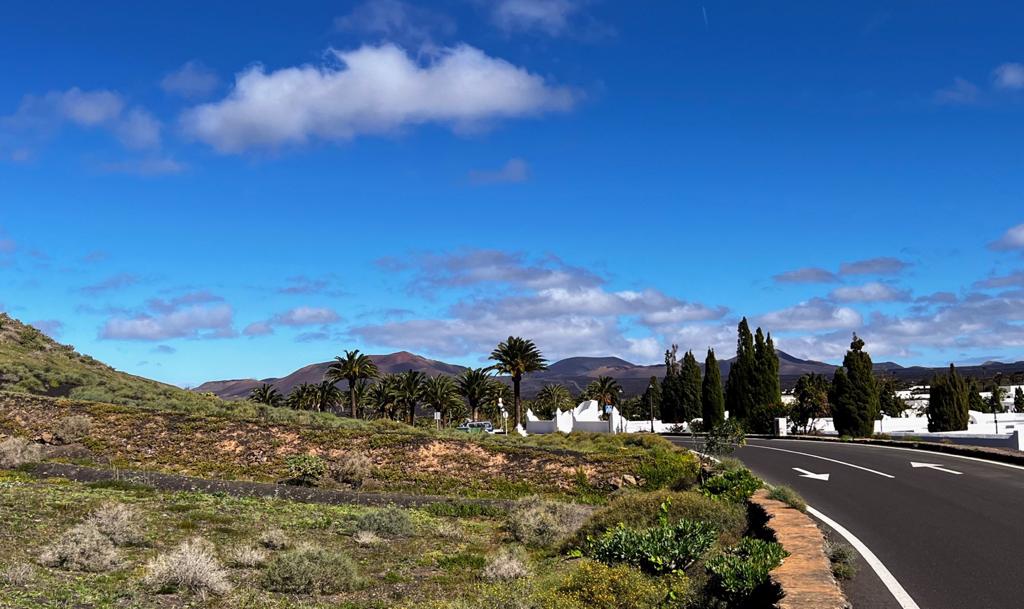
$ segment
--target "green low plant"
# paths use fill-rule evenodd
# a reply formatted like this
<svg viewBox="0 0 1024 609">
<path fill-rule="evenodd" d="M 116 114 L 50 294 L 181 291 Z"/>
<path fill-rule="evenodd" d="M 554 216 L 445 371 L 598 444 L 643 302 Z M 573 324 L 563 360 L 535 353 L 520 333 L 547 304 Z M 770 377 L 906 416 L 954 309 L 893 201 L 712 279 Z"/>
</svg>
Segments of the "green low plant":
<svg viewBox="0 0 1024 609">
<path fill-rule="evenodd" d="M 263 587 L 274 592 L 305 594 L 333 594 L 357 589 L 363 585 L 363 579 L 359 576 L 356 564 L 347 554 L 337 551 L 331 551 L 311 546 L 304 546 L 286 552 L 274 555 L 265 567 L 263 574 Z"/>
<path fill-rule="evenodd" d="M 655 445 L 644 458 L 637 470 L 637 474 L 644 480 L 644 487 L 649 490 L 655 490 L 668 487 L 674 490 L 684 490 L 693 486 L 698 476 L 700 468 L 699 462 L 693 454 L 681 451 L 673 447 L 666 447 Z"/>
<path fill-rule="evenodd" d="M 310 486 L 317 486 L 326 474 L 328 470 L 326 462 L 321 458 L 315 455 L 296 455 L 286 458 L 286 464 L 291 480 L 297 483 Z"/>
<path fill-rule="evenodd" d="M 847 580 L 852 579 L 857 573 L 856 552 L 849 544 L 827 540 L 825 546 L 825 551 L 831 565 L 832 575 L 838 579 Z"/>
<path fill-rule="evenodd" d="M 357 529 L 389 537 L 401 537 L 411 535 L 414 530 L 414 525 L 407 511 L 393 505 L 385 508 L 369 511 L 357 520 Z"/>
<path fill-rule="evenodd" d="M 544 500 L 538 497 L 529 497 L 515 502 L 508 515 L 506 526 L 514 539 L 529 546 L 545 548 L 555 547 L 571 537 L 580 527 L 589 515 L 589 510 L 581 506 Z"/>
<path fill-rule="evenodd" d="M 780 501 L 802 512 L 806 512 L 807 506 L 805 500 L 795 491 L 791 488 L 786 486 L 773 486 L 768 493 L 768 498 Z"/>
<path fill-rule="evenodd" d="M 762 486 L 762 481 L 754 476 L 747 468 L 734 470 L 715 475 L 706 480 L 700 490 L 706 496 L 729 501 L 742 502 L 747 500 L 757 490 Z"/>
<path fill-rule="evenodd" d="M 536 606 L 543 607 L 556 607 L 588 609 L 654 609 L 660 606 L 667 595 L 665 590 L 654 580 L 643 575 L 639 570 L 624 564 L 608 565 L 599 562 L 584 560 L 552 591 Z"/>
<path fill-rule="evenodd" d="M 628 563 L 654 576 L 686 569 L 702 556 L 717 540 L 717 532 L 713 526 L 700 521 L 680 520 L 672 524 L 665 517 L 659 525 L 644 529 L 631 529 L 622 524 L 595 539 L 591 539 L 584 549 L 586 555 L 607 564 Z"/>
<path fill-rule="evenodd" d="M 725 552 L 707 561 L 706 568 L 711 577 L 710 586 L 715 595 L 726 602 L 731 607 L 741 605 L 758 592 L 758 590 L 769 583 L 769 572 L 778 566 L 788 554 L 780 544 L 749 537 L 743 539 Z"/>
</svg>

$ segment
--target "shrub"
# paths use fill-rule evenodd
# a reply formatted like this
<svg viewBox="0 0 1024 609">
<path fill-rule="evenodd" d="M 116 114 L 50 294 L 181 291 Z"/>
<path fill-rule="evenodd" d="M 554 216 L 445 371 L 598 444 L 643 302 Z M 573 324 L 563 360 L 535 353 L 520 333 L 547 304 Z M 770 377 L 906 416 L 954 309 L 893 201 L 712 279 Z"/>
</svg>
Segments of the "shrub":
<svg viewBox="0 0 1024 609">
<path fill-rule="evenodd" d="M 693 486 L 697 478 L 700 466 L 697 458 L 693 455 L 670 446 L 663 446 L 657 445 L 648 450 L 636 473 L 644 480 L 645 488 L 652 490 L 668 487 L 674 490 L 684 490 Z"/>
<path fill-rule="evenodd" d="M 433 503 L 427 506 L 426 510 L 431 514 L 437 516 L 464 518 L 468 518 L 486 516 L 497 516 L 503 513 L 501 509 L 495 506 L 485 503 L 469 502 L 449 501 L 443 502 Z"/>
<path fill-rule="evenodd" d="M 857 572 L 856 553 L 852 546 L 845 543 L 827 540 L 825 546 L 825 552 L 831 564 L 832 575 L 838 579 L 848 580 L 853 578 Z"/>
<path fill-rule="evenodd" d="M 110 539 L 91 524 L 80 524 L 69 530 L 53 544 L 44 549 L 39 558 L 39 562 L 45 566 L 77 571 L 94 572 L 104 572 L 116 568 L 119 563 L 117 551 Z"/>
<path fill-rule="evenodd" d="M 24 586 L 31 583 L 35 578 L 35 571 L 31 565 L 27 563 L 18 563 L 7 566 L 0 571 L 0 583 L 9 586 Z"/>
<path fill-rule="evenodd" d="M 266 589 L 275 592 L 309 594 L 333 594 L 352 590 L 362 586 L 362 580 L 358 575 L 355 562 L 346 554 L 309 546 L 302 547 L 273 556 L 264 571 L 263 585 Z"/>
<path fill-rule="evenodd" d="M 323 459 L 315 455 L 295 455 L 287 458 L 286 463 L 291 481 L 295 483 L 310 486 L 315 486 L 319 484 L 327 473 L 327 466 Z"/>
<path fill-rule="evenodd" d="M 642 529 L 630 529 L 621 524 L 598 538 L 590 540 L 584 551 L 589 556 L 606 563 L 628 563 L 654 576 L 686 569 L 698 559 L 715 543 L 717 536 L 715 529 L 710 525 L 701 521 L 680 520 L 673 524 L 664 519 L 658 526 Z"/>
<path fill-rule="evenodd" d="M 116 546 L 141 544 L 145 539 L 139 523 L 139 516 L 135 509 L 124 504 L 116 503 L 108 503 L 97 509 L 86 519 L 86 523 L 93 525 Z"/>
<path fill-rule="evenodd" d="M 229 551 L 227 557 L 227 564 L 232 567 L 239 568 L 258 568 L 263 566 L 266 562 L 268 558 L 268 554 L 265 550 L 251 546 L 238 546 Z"/>
<path fill-rule="evenodd" d="M 711 578 L 710 586 L 714 594 L 733 606 L 744 602 L 769 585 L 769 572 L 780 564 L 788 554 L 778 543 L 769 542 L 753 538 L 745 538 L 729 550 L 709 560 L 706 566 Z"/>
<path fill-rule="evenodd" d="M 606 506 L 595 512 L 575 535 L 573 545 L 580 546 L 590 537 L 596 537 L 608 530 L 615 528 L 618 523 L 626 523 L 635 528 L 644 528 L 658 524 L 662 515 L 661 506 L 667 505 L 666 516 L 671 523 L 683 519 L 706 522 L 712 525 L 729 540 L 738 541 L 747 525 L 745 508 L 737 504 L 720 502 L 693 491 L 684 492 L 658 491 L 649 493 L 633 492 L 616 497 Z"/>
<path fill-rule="evenodd" d="M 355 543 L 361 546 L 367 546 L 379 544 L 384 541 L 383 539 L 373 532 L 360 530 L 353 535 L 353 539 Z"/>
<path fill-rule="evenodd" d="M 526 577 L 529 573 L 526 564 L 526 555 L 519 546 L 507 546 L 501 548 L 491 559 L 487 564 L 482 573 L 483 578 L 490 581 L 507 581 Z"/>
<path fill-rule="evenodd" d="M 345 456 L 341 461 L 335 462 L 332 466 L 332 476 L 337 482 L 355 487 L 360 487 L 366 479 L 370 478 L 374 467 L 371 459 L 366 454 L 353 452 Z"/>
<path fill-rule="evenodd" d="M 579 505 L 545 501 L 537 497 L 529 497 L 515 502 L 507 518 L 507 527 L 514 539 L 530 546 L 548 548 L 558 545 L 574 534 L 582 525 L 590 511 Z"/>
<path fill-rule="evenodd" d="M 5 469 L 13 469 L 27 463 L 37 462 L 42 459 L 42 452 L 41 447 L 23 438 L 17 437 L 12 437 L 0 442 L 0 468 Z"/>
<path fill-rule="evenodd" d="M 751 473 L 747 468 L 729 471 L 713 476 L 706 481 L 701 488 L 701 492 L 709 497 L 731 501 L 740 502 L 746 501 L 752 494 L 762 486 L 762 482 Z"/>
<path fill-rule="evenodd" d="M 361 516 L 357 522 L 357 529 L 389 537 L 399 537 L 411 535 L 414 529 L 413 523 L 408 513 L 399 507 L 393 505 L 382 509 L 373 510 Z"/>
<path fill-rule="evenodd" d="M 275 550 L 282 550 L 291 546 L 291 541 L 285 532 L 277 528 L 266 530 L 259 539 L 261 545 L 268 549 Z"/>
<path fill-rule="evenodd" d="M 88 416 L 80 415 L 74 415 L 63 419 L 58 423 L 53 430 L 53 436 L 59 443 L 68 444 L 80 441 L 88 435 L 92 426 L 92 421 Z"/>
<path fill-rule="evenodd" d="M 775 500 L 780 501 L 804 513 L 807 507 L 806 503 L 798 493 L 789 487 L 785 486 L 773 486 L 768 494 L 768 497 Z"/>
<path fill-rule="evenodd" d="M 617 565 L 609 566 L 595 561 L 583 560 L 561 583 L 556 590 L 557 594 L 587 609 L 653 609 L 659 606 L 664 597 L 664 592 L 658 584 L 635 569 L 625 565 Z"/>
<path fill-rule="evenodd" d="M 226 572 L 214 556 L 212 544 L 200 538 L 194 538 L 185 541 L 173 551 L 157 556 L 146 565 L 146 573 L 143 580 L 146 585 L 154 588 L 161 592 L 169 592 L 184 590 L 200 593 L 208 592 L 219 595 L 226 593 L 231 589 Z"/>
</svg>

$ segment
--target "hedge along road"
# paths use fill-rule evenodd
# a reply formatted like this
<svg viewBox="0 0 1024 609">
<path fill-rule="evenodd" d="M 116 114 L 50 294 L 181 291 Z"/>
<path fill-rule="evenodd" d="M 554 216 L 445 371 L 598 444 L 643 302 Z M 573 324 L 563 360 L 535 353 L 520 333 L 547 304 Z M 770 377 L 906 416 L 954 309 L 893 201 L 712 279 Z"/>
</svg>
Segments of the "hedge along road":
<svg viewBox="0 0 1024 609">
<path fill-rule="evenodd" d="M 767 483 L 792 487 L 816 510 L 856 536 L 876 557 L 906 594 L 901 598 L 892 589 L 893 581 L 885 581 L 864 564 L 847 591 L 855 608 L 986 609 L 1024 607 L 1024 467 L 911 449 L 867 445 L 791 440 L 751 439 L 733 454 Z M 672 436 L 671 441 L 692 448 L 692 439 Z"/>
</svg>

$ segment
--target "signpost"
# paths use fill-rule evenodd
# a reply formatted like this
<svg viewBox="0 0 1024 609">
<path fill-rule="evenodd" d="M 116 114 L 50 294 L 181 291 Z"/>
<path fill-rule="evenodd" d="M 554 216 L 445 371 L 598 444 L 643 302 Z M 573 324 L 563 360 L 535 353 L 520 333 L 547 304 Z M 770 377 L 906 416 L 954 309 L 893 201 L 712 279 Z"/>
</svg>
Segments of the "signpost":
<svg viewBox="0 0 1024 609">
<path fill-rule="evenodd" d="M 441 427 L 441 414 L 439 411 L 435 411 L 434 414 L 434 418 L 436 422 L 437 428 L 439 431 Z"/>
</svg>

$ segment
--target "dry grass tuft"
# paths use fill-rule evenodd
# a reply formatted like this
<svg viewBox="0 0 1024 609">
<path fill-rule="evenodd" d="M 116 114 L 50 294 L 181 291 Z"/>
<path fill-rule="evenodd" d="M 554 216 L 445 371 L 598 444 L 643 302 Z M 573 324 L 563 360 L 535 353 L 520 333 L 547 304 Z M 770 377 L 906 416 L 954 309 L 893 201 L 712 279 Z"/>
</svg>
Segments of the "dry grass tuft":
<svg viewBox="0 0 1024 609">
<path fill-rule="evenodd" d="M 263 549 L 251 546 L 238 546 L 229 551 L 227 557 L 227 562 L 229 566 L 237 568 L 258 568 L 264 566 L 269 558 L 269 554 Z"/>
<path fill-rule="evenodd" d="M 281 550 L 289 548 L 292 544 L 291 540 L 283 530 L 276 528 L 265 531 L 259 539 L 261 546 L 271 550 Z"/>
<path fill-rule="evenodd" d="M 103 534 L 108 537 L 115 546 L 140 545 L 145 541 L 138 512 L 132 507 L 121 503 L 107 503 L 96 510 L 86 519 L 86 523 L 94 526 Z"/>
<path fill-rule="evenodd" d="M 69 530 L 57 541 L 43 550 L 39 557 L 39 563 L 45 566 L 69 570 L 89 572 L 106 572 L 114 569 L 120 564 L 117 551 L 110 539 L 94 525 L 85 523 L 78 525 Z"/>
<path fill-rule="evenodd" d="M 517 541 L 535 547 L 554 547 L 572 536 L 584 523 L 590 512 L 586 507 L 570 504 L 546 501 L 537 497 L 530 497 L 517 501 L 510 512 L 507 523 L 508 530 Z"/>
<path fill-rule="evenodd" d="M 35 569 L 29 563 L 15 563 L 0 570 L 0 583 L 9 586 L 24 586 L 33 582 L 35 578 Z"/>
<path fill-rule="evenodd" d="M 376 534 L 370 531 L 360 530 L 353 535 L 353 539 L 355 543 L 361 546 L 367 546 L 376 545 L 382 543 L 384 540 Z"/>
<path fill-rule="evenodd" d="M 226 572 L 214 555 L 212 544 L 200 538 L 193 538 L 185 541 L 177 548 L 169 553 L 159 555 L 147 564 L 144 583 L 162 592 L 185 590 L 201 594 L 208 592 L 219 595 L 227 593 L 231 588 Z"/>
<path fill-rule="evenodd" d="M 501 548 L 498 552 L 488 563 L 482 573 L 483 578 L 490 581 L 506 581 L 523 578 L 529 575 L 529 571 L 526 565 L 526 556 L 522 549 L 516 546 Z"/>
</svg>

